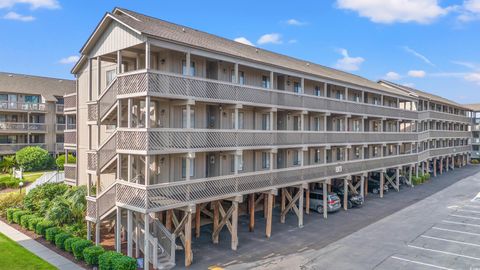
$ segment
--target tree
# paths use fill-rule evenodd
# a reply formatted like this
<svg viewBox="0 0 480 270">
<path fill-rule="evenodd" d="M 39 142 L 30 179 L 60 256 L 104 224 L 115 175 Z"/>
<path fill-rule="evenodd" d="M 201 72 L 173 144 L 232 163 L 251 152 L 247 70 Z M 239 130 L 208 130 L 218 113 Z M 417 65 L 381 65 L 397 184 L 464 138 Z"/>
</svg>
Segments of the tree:
<svg viewBox="0 0 480 270">
<path fill-rule="evenodd" d="M 4 173 L 11 173 L 12 169 L 17 165 L 15 156 L 13 155 L 11 156 L 5 156 L 1 162 L 0 165 L 0 170 Z"/>
<path fill-rule="evenodd" d="M 65 169 L 64 168 L 65 160 L 65 155 L 63 154 L 59 156 L 58 156 L 56 160 L 56 164 L 58 169 L 61 170 Z M 68 163 L 76 163 L 76 157 L 70 154 L 68 154 Z"/>
<path fill-rule="evenodd" d="M 47 169 L 52 167 L 52 163 L 53 159 L 50 155 L 47 150 L 44 149 L 37 146 L 33 147 L 32 146 L 28 146 L 16 152 L 16 160 L 19 166 L 25 170 L 23 171 L 35 171 Z"/>
</svg>

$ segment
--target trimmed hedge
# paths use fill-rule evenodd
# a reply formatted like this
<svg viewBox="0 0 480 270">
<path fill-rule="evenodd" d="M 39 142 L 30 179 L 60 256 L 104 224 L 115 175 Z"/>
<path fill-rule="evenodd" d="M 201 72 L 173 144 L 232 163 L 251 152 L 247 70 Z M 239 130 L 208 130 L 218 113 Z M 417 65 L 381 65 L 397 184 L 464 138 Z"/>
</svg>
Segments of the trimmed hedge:
<svg viewBox="0 0 480 270">
<path fill-rule="evenodd" d="M 123 256 L 122 254 L 117 252 L 112 251 L 108 251 L 99 256 L 98 261 L 99 269 L 102 270 L 114 270 L 114 261 Z"/>
<path fill-rule="evenodd" d="M 87 265 L 94 266 L 98 265 L 99 257 L 100 256 L 105 252 L 104 248 L 100 246 L 91 246 L 84 249 L 83 254 L 84 259 L 87 264 Z"/>
<path fill-rule="evenodd" d="M 28 230 L 33 231 L 35 231 L 36 226 L 39 222 L 43 221 L 43 217 L 38 217 L 37 215 L 37 217 L 30 219 L 28 223 Z"/>
<path fill-rule="evenodd" d="M 7 210 L 7 221 L 10 223 L 14 222 L 13 221 L 13 215 L 16 211 L 20 211 L 20 209 L 16 208 L 10 208 L 8 209 Z"/>
<path fill-rule="evenodd" d="M 52 227 L 45 230 L 45 239 L 53 244 L 55 244 L 55 237 L 56 235 L 64 232 L 64 231 L 57 227 Z"/>
<path fill-rule="evenodd" d="M 24 229 L 28 229 L 28 226 L 29 222 L 31 219 L 36 217 L 36 215 L 32 214 L 27 214 L 29 215 L 25 215 L 21 216 L 20 220 L 20 224 Z"/>
<path fill-rule="evenodd" d="M 17 224 L 20 224 L 20 219 L 23 215 L 27 215 L 31 213 L 30 212 L 25 210 L 18 210 L 20 211 L 15 211 L 13 214 L 13 222 Z"/>
<path fill-rule="evenodd" d="M 118 270 L 136 270 L 137 268 L 137 264 L 136 259 L 132 258 L 131 257 L 122 255 L 123 256 L 114 259 L 113 262 L 113 269 Z"/>
<path fill-rule="evenodd" d="M 89 240 L 83 239 L 76 241 L 70 245 L 73 252 L 74 256 L 77 260 L 83 260 L 83 253 L 84 249 L 93 245 L 93 242 Z"/>
<path fill-rule="evenodd" d="M 62 232 L 55 235 L 55 245 L 59 248 L 63 250 L 65 250 L 65 248 L 64 244 L 67 239 L 72 237 L 71 234 L 64 232 Z"/>
<path fill-rule="evenodd" d="M 71 237 L 73 238 L 69 238 L 65 240 L 64 245 L 65 250 L 71 253 L 72 253 L 72 244 L 77 241 L 82 240 L 82 238 L 76 237 Z"/>
<path fill-rule="evenodd" d="M 41 221 L 36 224 L 35 231 L 36 233 L 44 237 L 46 232 L 45 231 L 49 228 L 50 228 L 54 227 L 54 223 L 52 221 L 46 220 L 42 220 L 44 221 Z"/>
</svg>

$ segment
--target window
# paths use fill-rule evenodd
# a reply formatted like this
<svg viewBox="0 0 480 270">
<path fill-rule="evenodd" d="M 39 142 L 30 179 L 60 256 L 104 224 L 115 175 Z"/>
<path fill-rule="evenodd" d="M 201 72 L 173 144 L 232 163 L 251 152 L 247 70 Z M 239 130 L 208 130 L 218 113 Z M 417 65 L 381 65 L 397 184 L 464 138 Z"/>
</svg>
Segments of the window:
<svg viewBox="0 0 480 270">
<path fill-rule="evenodd" d="M 343 161 L 344 158 L 342 157 L 344 157 L 342 149 L 338 148 L 336 152 L 337 160 L 338 161 Z"/>
<path fill-rule="evenodd" d="M 321 91 L 319 87 L 317 86 L 315 86 L 314 93 L 315 96 L 321 96 Z"/>
<path fill-rule="evenodd" d="M 344 123 L 344 119 L 340 118 L 341 119 L 337 119 L 335 120 L 336 124 L 336 131 L 344 131 L 344 127 L 343 129 Z"/>
<path fill-rule="evenodd" d="M 301 87 L 299 82 L 294 82 L 294 92 L 297 93 L 301 93 Z"/>
<path fill-rule="evenodd" d="M 356 147 L 355 150 L 355 156 L 356 158 L 360 158 L 360 147 Z"/>
<path fill-rule="evenodd" d="M 320 131 L 320 118 L 318 117 L 314 117 L 314 131 Z"/>
<path fill-rule="evenodd" d="M 298 116 L 294 116 L 293 119 L 294 125 L 293 129 L 295 130 L 299 130 L 299 121 L 300 121 Z"/>
<path fill-rule="evenodd" d="M 238 161 L 238 171 L 243 171 L 243 155 L 242 155 L 237 159 Z M 235 155 L 231 155 L 231 172 L 234 172 L 235 168 Z"/>
<path fill-rule="evenodd" d="M 238 115 L 238 128 L 240 129 L 244 129 L 244 114 L 243 112 L 239 112 Z M 235 112 L 232 112 L 231 115 L 231 124 L 232 122 L 231 128 L 234 129 L 235 127 Z"/>
<path fill-rule="evenodd" d="M 270 78 L 267 76 L 262 76 L 262 87 L 264 88 L 268 88 L 272 87 L 270 85 Z"/>
<path fill-rule="evenodd" d="M 192 177 L 194 176 L 195 166 L 195 159 L 190 159 L 190 177 Z M 182 158 L 182 178 L 186 178 L 186 158 Z"/>
<path fill-rule="evenodd" d="M 190 127 L 188 127 L 189 128 L 194 128 L 195 126 L 195 110 L 192 108 L 190 111 Z M 187 117 L 187 111 L 188 110 L 184 109 L 182 111 L 182 128 L 187 128 Z"/>
<path fill-rule="evenodd" d="M 361 96 L 360 98 L 360 94 L 356 93 L 354 95 L 354 101 L 356 102 L 360 102 Z"/>
<path fill-rule="evenodd" d="M 321 152 L 320 154 L 320 149 L 316 149 L 314 153 L 314 161 L 315 163 L 319 163 L 321 159 L 320 156 Z"/>
<path fill-rule="evenodd" d="M 25 103 L 39 103 L 40 99 L 39 101 L 39 96 L 29 95 L 25 95 L 24 99 L 25 101 Z"/>
<path fill-rule="evenodd" d="M 353 126 L 353 131 L 358 132 L 360 132 L 360 121 L 358 120 L 354 120 L 352 124 Z"/>
<path fill-rule="evenodd" d="M 239 71 L 239 84 L 244 85 L 245 85 L 245 75 L 243 71 Z"/>
<path fill-rule="evenodd" d="M 374 97 L 373 100 L 373 104 L 376 105 L 380 105 L 379 99 L 376 97 Z"/>
<path fill-rule="evenodd" d="M 344 94 L 340 91 L 336 91 L 336 98 L 342 100 L 344 99 Z"/>
<path fill-rule="evenodd" d="M 108 70 L 106 73 L 106 85 L 108 85 L 115 79 L 116 75 L 116 69 L 112 69 L 114 70 Z"/>
<path fill-rule="evenodd" d="M 270 167 L 270 153 L 264 152 L 262 152 L 262 168 L 265 169 L 269 169 Z"/>
<path fill-rule="evenodd" d="M 268 114 L 262 114 L 262 130 L 270 130 L 270 115 Z"/>
<path fill-rule="evenodd" d="M 293 165 L 300 165 L 299 152 L 298 150 L 294 150 L 293 153 Z"/>
<path fill-rule="evenodd" d="M 189 75 L 193 76 L 197 75 L 195 73 L 195 63 L 196 62 L 192 61 L 190 63 L 190 73 Z M 186 60 L 183 60 L 182 63 L 182 73 L 183 75 L 187 75 L 186 62 Z"/>
<path fill-rule="evenodd" d="M 377 157 L 378 155 L 378 148 L 376 145 L 373 149 L 373 157 Z"/>
</svg>

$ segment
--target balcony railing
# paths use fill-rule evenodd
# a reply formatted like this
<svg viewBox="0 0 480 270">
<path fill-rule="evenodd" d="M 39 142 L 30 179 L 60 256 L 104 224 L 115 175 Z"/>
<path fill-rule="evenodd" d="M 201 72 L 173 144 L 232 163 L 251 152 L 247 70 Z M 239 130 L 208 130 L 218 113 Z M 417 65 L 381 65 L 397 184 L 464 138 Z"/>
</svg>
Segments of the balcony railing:
<svg viewBox="0 0 480 270">
<path fill-rule="evenodd" d="M 64 112 L 64 104 L 56 104 L 56 113 L 59 114 L 63 114 Z"/>
<path fill-rule="evenodd" d="M 24 111 L 47 112 L 48 108 L 48 104 L 44 103 L 29 103 L 15 102 L 11 102 L 1 101 L 0 104 L 0 110 Z"/>
<path fill-rule="evenodd" d="M 64 96 L 64 112 L 74 111 L 76 110 L 77 102 L 77 97 L 76 93 L 72 93 Z"/>
<path fill-rule="evenodd" d="M 64 150 L 64 143 L 60 143 L 58 142 L 56 143 L 55 144 L 55 151 L 58 152 L 64 152 L 65 148 Z"/>
<path fill-rule="evenodd" d="M 45 143 L 29 143 L 31 144 L 23 143 L 3 143 L 1 144 L 0 145 L 0 153 L 5 154 L 15 153 L 15 152 L 20 150 L 25 147 L 30 146 L 37 146 L 43 148 L 47 150 L 47 146 Z"/>
<path fill-rule="evenodd" d="M 77 136 L 76 138 L 77 132 L 76 130 L 65 130 L 64 133 L 64 142 L 65 146 L 75 146 L 77 142 Z"/>
<path fill-rule="evenodd" d="M 59 123 L 55 124 L 55 128 L 57 132 L 63 132 L 65 130 L 66 126 L 66 124 L 57 124 Z"/>
<path fill-rule="evenodd" d="M 419 113 L 419 115 L 418 119 L 421 120 L 433 119 L 444 120 L 461 122 L 470 124 L 472 123 L 472 119 L 466 116 L 452 114 L 443 112 L 433 111 L 422 111 L 417 113 Z"/>
<path fill-rule="evenodd" d="M 412 142 L 417 141 L 418 133 L 385 133 L 369 132 L 365 133 L 357 132 L 329 132 L 307 131 L 290 131 L 236 130 L 189 129 L 162 129 L 119 129 L 117 132 L 117 150 L 124 151 L 152 151 L 156 153 L 166 152 L 167 153 L 178 151 L 200 151 L 215 148 L 227 149 L 248 148 L 274 148 L 278 146 L 287 147 L 287 146 L 298 147 L 331 144 L 395 143 L 402 142 Z"/>
<path fill-rule="evenodd" d="M 133 95 L 148 95 L 171 98 L 195 98 L 201 101 L 207 101 L 227 103 L 236 103 L 241 102 L 247 104 L 262 106 L 268 105 L 273 106 L 287 107 L 293 109 L 306 109 L 355 114 L 362 114 L 398 118 L 417 119 L 417 112 L 395 108 L 317 96 L 263 88 L 259 87 L 235 84 L 208 79 L 163 73 L 156 71 L 149 71 L 141 70 L 133 72 L 122 74 L 117 77 L 118 83 L 118 95 L 121 97 L 127 97 Z"/>
<path fill-rule="evenodd" d="M 480 138 L 473 138 L 472 140 L 472 144 L 480 144 Z"/>
<path fill-rule="evenodd" d="M 45 132 L 46 130 L 46 125 L 43 123 L 29 123 L 9 122 L 0 122 L 0 130 L 7 131 L 23 131 L 27 132 L 28 131 L 41 132 Z"/>
<path fill-rule="evenodd" d="M 67 164 L 69 163 L 65 164 L 64 165 L 65 179 L 71 181 L 76 181 L 76 164 Z"/>
</svg>

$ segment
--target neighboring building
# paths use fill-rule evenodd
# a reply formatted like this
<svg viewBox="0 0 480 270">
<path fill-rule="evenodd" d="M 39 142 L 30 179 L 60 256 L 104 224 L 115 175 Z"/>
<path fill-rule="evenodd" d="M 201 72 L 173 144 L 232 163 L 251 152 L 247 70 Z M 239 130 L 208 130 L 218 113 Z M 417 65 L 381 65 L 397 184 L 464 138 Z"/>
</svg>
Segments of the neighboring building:
<svg viewBox="0 0 480 270">
<path fill-rule="evenodd" d="M 64 152 L 64 129 L 75 129 L 75 121 L 71 122 L 67 122 L 64 115 L 64 95 L 75 92 L 75 81 L 70 80 L 50 78 L 19 74 L 0 72 L 0 156 L 11 155 L 26 146 L 39 146 L 47 150 L 54 156 Z"/>
<path fill-rule="evenodd" d="M 156 267 L 159 263 L 174 262 L 176 244 L 184 246 L 186 266 L 191 263 L 191 232 L 193 215 L 196 231 L 199 235 L 200 219 L 213 218 L 213 242 L 218 242 L 221 229 L 226 224 L 231 235 L 231 247 L 236 250 L 239 206 L 247 197 L 251 215 L 250 230 L 253 226 L 256 202 L 263 200 L 266 222 L 265 234 L 270 237 L 274 200 L 280 204 L 282 222 L 288 213 L 297 213 L 299 226 L 303 225 L 303 205 L 309 203 L 309 190 L 320 185 L 325 193 L 333 186 L 342 186 L 348 192 L 364 193 L 368 188 L 368 175 L 378 175 L 381 187 L 387 181 L 398 190 L 400 174 L 411 180 L 413 175 L 433 170 L 434 174 L 465 165 L 471 152 L 468 109 L 450 101 L 435 99 L 405 89 L 373 82 L 361 77 L 250 46 L 126 10 L 117 8 L 111 13 L 107 13 L 81 50 L 81 58 L 73 69 L 78 85 L 76 94 L 68 96 L 72 118 L 76 114 L 77 130 L 68 140 L 67 151 L 77 152 L 77 164 L 66 165 L 65 172 L 73 182 L 88 185 L 87 209 L 88 237 L 95 222 L 95 240 L 101 241 L 101 221 L 116 219 L 116 248 L 120 250 L 122 228 L 126 232 L 127 254 L 133 255 L 133 243 L 138 248 L 135 254 L 148 250 L 143 256 Z"/>
<path fill-rule="evenodd" d="M 480 160 L 480 104 L 467 104 L 463 106 L 465 106 L 472 110 L 473 114 L 474 121 L 471 129 L 472 131 L 472 154 L 471 158 Z"/>
</svg>

